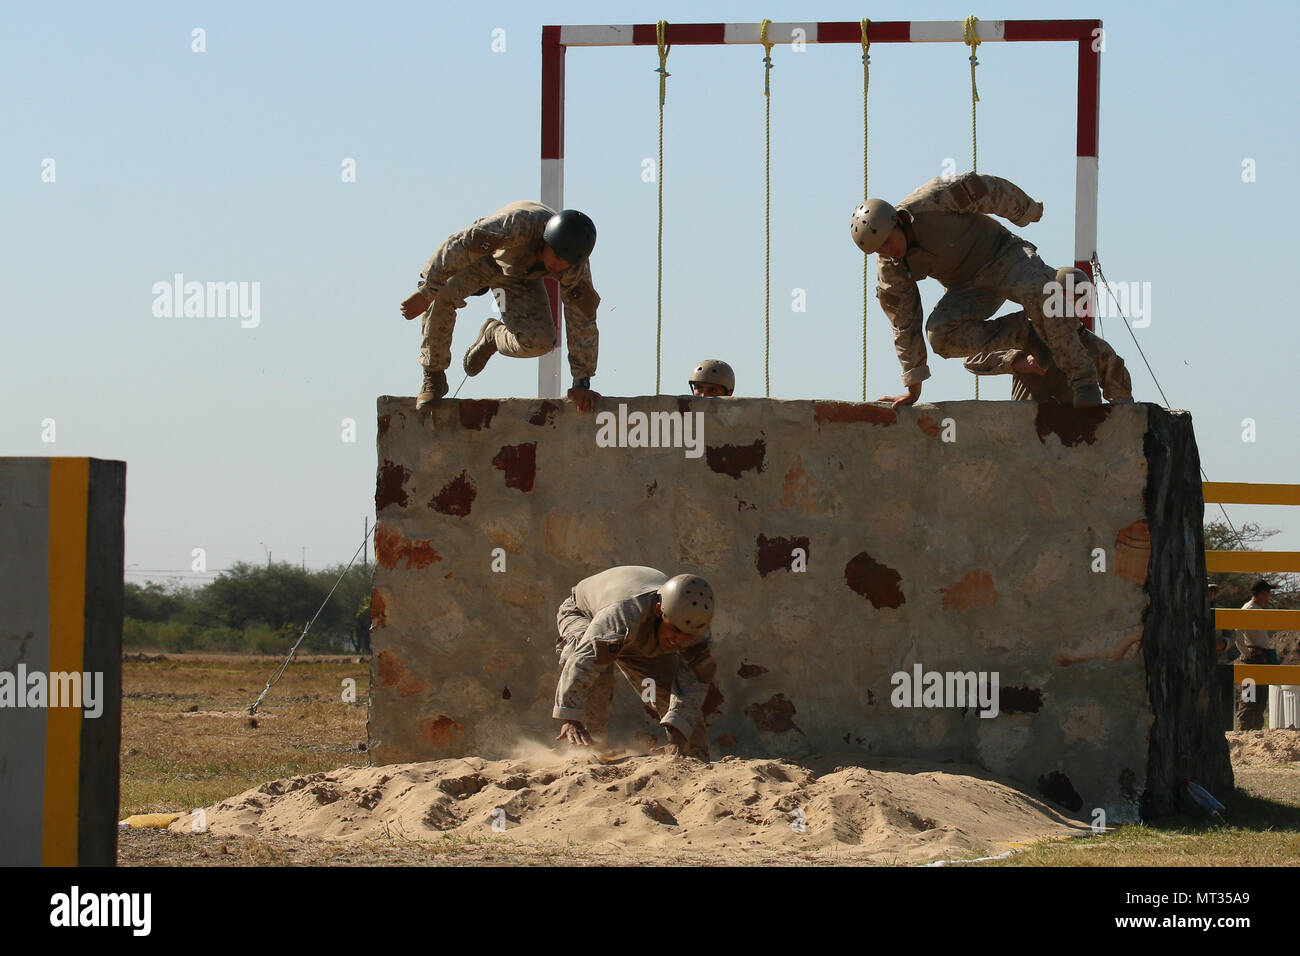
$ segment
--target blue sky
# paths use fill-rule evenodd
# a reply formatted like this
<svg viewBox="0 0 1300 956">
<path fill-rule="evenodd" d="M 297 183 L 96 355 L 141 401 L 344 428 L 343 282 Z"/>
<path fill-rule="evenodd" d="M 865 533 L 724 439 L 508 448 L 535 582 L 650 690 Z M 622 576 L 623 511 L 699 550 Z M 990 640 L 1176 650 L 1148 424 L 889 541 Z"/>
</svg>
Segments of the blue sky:
<svg viewBox="0 0 1300 956">
<path fill-rule="evenodd" d="M 0 454 L 91 455 L 128 461 L 127 561 L 132 581 L 190 567 L 192 548 L 205 549 L 209 575 L 237 560 L 347 561 L 373 508 L 375 396 L 418 391 L 418 328 L 395 311 L 440 239 L 509 201 L 538 196 L 540 27 L 544 23 L 681 22 L 891 19 L 1102 18 L 1107 30 L 1101 73 L 1099 256 L 1112 282 L 1150 283 L 1149 326 L 1134 331 L 1173 406 L 1193 412 L 1203 465 L 1213 480 L 1300 482 L 1294 413 L 1299 348 L 1289 278 L 1295 271 L 1300 68 L 1294 55 L 1300 5 L 1267 2 L 1201 10 L 1178 4 L 1008 2 L 984 11 L 942 2 L 873 10 L 831 1 L 755 7 L 733 3 L 235 4 L 29 5 L 9 8 L 1 41 L 0 294 L 5 305 Z M 759 47 L 676 47 L 671 53 L 665 148 L 664 391 L 681 391 L 688 369 L 702 357 L 725 357 L 738 371 L 740 393 L 763 394 L 763 72 Z M 858 399 L 860 386 L 860 256 L 847 238 L 848 215 L 862 196 L 861 62 L 854 45 L 773 50 L 772 394 L 776 397 Z M 591 212 L 601 231 L 592 269 L 602 298 L 599 391 L 615 396 L 654 391 L 656 193 L 641 171 L 656 149 L 657 59 L 653 48 L 579 49 L 568 53 L 566 204 Z M 1054 266 L 1073 258 L 1075 53 L 1064 44 L 989 44 L 980 47 L 979 170 L 1011 178 L 1047 206 L 1044 221 L 1021 231 Z M 969 66 L 959 44 L 880 45 L 872 48 L 870 192 L 896 200 L 953 161 L 970 168 Z M 181 273 L 187 280 L 259 282 L 261 321 L 155 316 L 153 286 Z M 898 392 L 901 379 L 887 324 L 873 299 L 868 321 L 868 397 Z M 537 363 L 496 358 L 461 397 L 534 396 Z M 956 360 L 933 359 L 923 401 L 971 399 L 975 383 Z M 1114 318 L 1102 330 L 1129 364 L 1139 400 L 1160 400 L 1130 336 Z M 1282 509 L 1229 507 L 1231 516 L 1285 529 L 1274 545 L 1300 550 L 1300 517 Z M 474 299 L 455 329 L 453 368 L 488 311 Z M 983 380 L 982 398 L 1008 398 L 1009 379 Z M 807 312 L 790 310 L 795 288 L 805 290 Z M 205 30 L 206 52 L 191 51 L 193 29 Z M 1256 441 L 1242 441 L 1244 418 L 1255 419 Z M 341 181 L 344 161 L 355 160 L 356 182 Z M 356 420 L 356 441 L 342 441 L 347 418 Z M 493 52 L 493 30 L 504 30 L 505 52 Z M 1254 160 L 1255 182 L 1243 182 L 1244 161 Z M 926 284 L 927 310 L 942 290 Z"/>
</svg>

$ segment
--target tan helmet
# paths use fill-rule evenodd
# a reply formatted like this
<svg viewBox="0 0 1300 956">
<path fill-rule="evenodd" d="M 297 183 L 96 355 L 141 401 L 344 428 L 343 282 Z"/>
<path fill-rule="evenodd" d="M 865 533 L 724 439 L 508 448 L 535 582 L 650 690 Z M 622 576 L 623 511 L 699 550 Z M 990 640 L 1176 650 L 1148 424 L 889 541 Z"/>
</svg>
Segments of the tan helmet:
<svg viewBox="0 0 1300 956">
<path fill-rule="evenodd" d="M 1076 267 L 1060 267 L 1056 273 L 1056 279 L 1063 287 L 1072 284 L 1074 288 L 1078 289 L 1082 284 L 1091 282 L 1086 272 Z"/>
<path fill-rule="evenodd" d="M 730 365 L 724 361 L 713 359 L 703 361 L 696 366 L 689 377 L 689 383 L 712 384 L 722 386 L 729 394 L 735 391 L 735 375 Z"/>
<path fill-rule="evenodd" d="M 677 629 L 695 636 L 707 635 L 714 610 L 714 596 L 712 588 L 704 578 L 691 574 L 679 574 L 663 584 L 659 590 L 662 613 Z"/>
<path fill-rule="evenodd" d="M 894 227 L 898 222 L 898 214 L 894 207 L 885 201 L 877 199 L 869 199 L 855 209 L 851 223 L 851 231 L 854 241 L 863 252 L 869 254 L 876 253 L 888 238 Z"/>
<path fill-rule="evenodd" d="M 1061 267 L 1056 272 L 1056 280 L 1059 284 L 1063 295 L 1068 291 L 1073 297 L 1068 307 L 1067 316 L 1078 319 L 1081 324 L 1084 320 L 1083 307 L 1079 300 L 1084 294 L 1088 285 L 1092 282 L 1085 271 L 1076 267 Z"/>
</svg>

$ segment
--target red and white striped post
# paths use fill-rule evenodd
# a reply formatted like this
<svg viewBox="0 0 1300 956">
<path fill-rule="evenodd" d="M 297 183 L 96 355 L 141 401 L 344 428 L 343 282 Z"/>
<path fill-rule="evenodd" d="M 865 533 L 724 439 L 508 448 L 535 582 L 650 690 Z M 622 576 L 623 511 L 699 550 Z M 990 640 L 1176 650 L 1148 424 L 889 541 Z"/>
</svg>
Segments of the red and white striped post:
<svg viewBox="0 0 1300 956">
<path fill-rule="evenodd" d="M 1092 276 L 1091 260 L 1096 250 L 1097 215 L 1100 55 L 1103 34 L 1101 20 L 979 20 L 976 31 L 980 42 L 1076 42 L 1078 53 L 1075 236 L 1075 266 Z M 656 24 L 628 25 L 544 26 L 542 33 L 541 201 L 555 209 L 563 206 L 564 57 L 568 47 L 621 46 L 657 46 Z M 869 24 L 870 43 L 929 42 L 965 42 L 963 21 L 894 21 Z M 757 23 L 723 24 L 668 24 L 664 40 L 671 45 L 761 44 L 761 25 Z M 858 21 L 838 22 L 770 23 L 767 31 L 770 43 L 861 43 L 861 27 Z M 558 348 L 539 360 L 539 397 L 558 397 L 561 393 L 560 352 Z M 558 290 L 553 280 L 547 282 L 558 339 L 561 329 Z M 1092 315 L 1084 320 L 1092 328 Z"/>
</svg>

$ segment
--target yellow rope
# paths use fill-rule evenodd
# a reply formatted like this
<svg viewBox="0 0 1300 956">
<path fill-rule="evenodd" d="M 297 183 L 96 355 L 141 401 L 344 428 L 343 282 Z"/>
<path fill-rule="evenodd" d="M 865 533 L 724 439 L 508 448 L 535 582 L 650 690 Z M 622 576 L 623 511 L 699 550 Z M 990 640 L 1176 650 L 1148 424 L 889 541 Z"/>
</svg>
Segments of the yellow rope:
<svg viewBox="0 0 1300 956">
<path fill-rule="evenodd" d="M 764 48 L 765 82 L 764 86 L 765 102 L 765 309 L 765 395 L 770 398 L 770 172 L 771 168 L 770 147 L 771 115 L 770 92 L 770 74 L 772 67 L 771 50 L 774 44 L 768 38 L 768 28 L 771 21 L 765 18 L 761 21 L 760 40 Z"/>
<path fill-rule="evenodd" d="M 670 47 L 665 41 L 667 21 L 659 20 L 656 26 L 657 45 L 659 60 L 659 115 L 658 138 L 658 159 L 656 169 L 656 178 L 658 189 L 657 302 L 656 365 L 656 394 L 660 393 L 661 373 L 663 262 L 662 258 L 663 236 L 663 146 L 664 108 L 666 97 L 666 80 L 670 75 L 666 69 L 666 63 Z"/>
<path fill-rule="evenodd" d="M 862 61 L 864 68 L 863 97 L 863 198 L 865 202 L 869 195 L 868 182 L 868 101 L 869 79 L 869 50 L 870 42 L 868 34 L 869 19 L 863 17 L 861 24 Z M 862 273 L 862 366 L 861 401 L 866 402 L 867 362 L 867 342 L 868 294 L 868 255 L 864 254 Z"/>
<path fill-rule="evenodd" d="M 979 101 L 976 83 L 976 69 L 978 62 L 976 50 L 981 41 L 977 33 L 977 18 L 973 15 L 966 18 L 963 31 L 963 42 L 971 48 L 970 62 L 971 68 L 972 118 L 972 171 L 977 171 L 977 138 L 976 105 Z M 980 382 L 979 376 L 975 376 L 975 400 L 979 399 Z"/>
<path fill-rule="evenodd" d="M 977 34 L 977 17 L 969 16 L 966 20 L 964 26 L 964 43 L 971 48 L 971 54 L 969 58 L 971 66 L 972 118 L 972 171 L 977 171 L 976 105 L 979 101 L 979 97 L 976 84 L 977 48 L 981 41 Z"/>
</svg>

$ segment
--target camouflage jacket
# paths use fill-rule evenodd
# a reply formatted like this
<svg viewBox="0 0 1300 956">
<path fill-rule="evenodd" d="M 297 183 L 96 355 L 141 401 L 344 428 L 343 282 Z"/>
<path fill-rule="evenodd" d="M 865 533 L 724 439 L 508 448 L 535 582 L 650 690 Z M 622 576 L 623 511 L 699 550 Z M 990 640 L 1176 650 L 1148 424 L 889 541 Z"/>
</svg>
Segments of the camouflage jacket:
<svg viewBox="0 0 1300 956">
<path fill-rule="evenodd" d="M 1014 184 L 995 176 L 967 173 L 950 180 L 941 177 L 930 180 L 898 203 L 899 217 L 911 231 L 907 250 L 901 259 L 877 258 L 877 296 L 893 327 L 896 352 L 902 365 L 904 385 L 916 384 L 930 377 L 923 325 L 923 313 L 917 282 L 931 276 L 949 288 L 973 281 L 981 269 L 1019 239 L 990 217 L 995 214 L 1023 227 L 1041 213 L 1041 207 Z"/>
<path fill-rule="evenodd" d="M 484 255 L 491 255 L 503 276 L 519 279 L 543 279 L 548 276 L 539 252 L 545 225 L 556 212 L 539 202 L 521 201 L 506 206 L 446 239 L 430 259 L 421 278 L 420 288 L 434 298 L 451 277 Z M 600 297 L 593 287 L 589 261 L 569 268 L 557 276 L 564 310 L 570 366 L 574 379 L 590 377 L 597 371 L 598 333 L 596 318 Z"/>
</svg>

